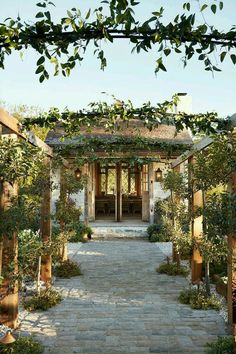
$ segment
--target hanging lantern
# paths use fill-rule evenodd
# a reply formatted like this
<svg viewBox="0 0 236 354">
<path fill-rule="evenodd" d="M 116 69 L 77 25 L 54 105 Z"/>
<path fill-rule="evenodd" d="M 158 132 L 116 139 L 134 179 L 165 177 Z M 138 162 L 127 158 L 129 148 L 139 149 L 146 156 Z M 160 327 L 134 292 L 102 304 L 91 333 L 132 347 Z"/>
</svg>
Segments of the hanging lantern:
<svg viewBox="0 0 236 354">
<path fill-rule="evenodd" d="M 12 335 L 11 330 L 7 330 L 7 331 L 3 337 L 1 338 L 0 339 L 0 343 L 5 344 L 10 344 L 16 341 L 15 337 Z"/>
<path fill-rule="evenodd" d="M 155 172 L 155 178 L 156 182 L 161 182 L 162 180 L 162 172 L 160 168 L 158 168 Z"/>
<path fill-rule="evenodd" d="M 79 168 L 75 170 L 75 177 L 76 179 L 80 179 L 81 175 L 81 171 Z"/>
</svg>

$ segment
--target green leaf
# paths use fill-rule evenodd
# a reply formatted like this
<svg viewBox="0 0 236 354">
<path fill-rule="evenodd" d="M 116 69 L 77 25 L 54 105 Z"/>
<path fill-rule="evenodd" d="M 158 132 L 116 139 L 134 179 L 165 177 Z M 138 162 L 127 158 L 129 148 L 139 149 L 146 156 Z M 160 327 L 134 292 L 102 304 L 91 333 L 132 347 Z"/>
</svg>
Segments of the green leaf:
<svg viewBox="0 0 236 354">
<path fill-rule="evenodd" d="M 220 61 L 223 62 L 227 53 L 227 51 L 226 53 L 225 51 L 221 53 L 220 56 Z"/>
<path fill-rule="evenodd" d="M 46 7 L 46 3 L 37 3 L 36 6 L 45 8 Z"/>
<path fill-rule="evenodd" d="M 214 4 L 212 4 L 211 7 L 211 11 L 215 14 L 217 10 L 217 6 Z"/>
<path fill-rule="evenodd" d="M 37 18 L 41 18 L 45 16 L 44 15 L 43 12 L 38 12 L 40 13 L 37 13 L 35 17 Z"/>
<path fill-rule="evenodd" d="M 39 82 L 42 83 L 44 81 L 45 77 L 43 74 L 42 74 L 39 79 Z"/>
<path fill-rule="evenodd" d="M 38 59 L 37 64 L 37 66 L 39 66 L 45 62 L 45 58 L 46 57 L 42 56 Z"/>
<path fill-rule="evenodd" d="M 202 13 L 208 6 L 209 5 L 206 4 L 202 5 L 202 6 L 200 10 Z"/>
<path fill-rule="evenodd" d="M 220 10 L 222 10 L 224 5 L 222 0 L 221 2 L 220 0 L 219 6 Z"/>
<path fill-rule="evenodd" d="M 38 66 L 38 67 L 35 73 L 38 74 L 44 71 L 44 67 L 45 66 L 42 65 Z"/>
<path fill-rule="evenodd" d="M 86 21 L 90 16 L 91 12 L 91 9 L 89 9 L 85 17 Z"/>
<path fill-rule="evenodd" d="M 235 54 L 231 54 L 230 57 L 234 65 L 236 64 L 236 55 Z"/>
<path fill-rule="evenodd" d="M 164 48 L 164 53 L 167 57 L 171 52 L 171 49 L 167 48 L 165 50 Z"/>
<path fill-rule="evenodd" d="M 213 66 L 213 70 L 216 71 L 220 72 L 221 70 L 215 66 Z"/>
</svg>

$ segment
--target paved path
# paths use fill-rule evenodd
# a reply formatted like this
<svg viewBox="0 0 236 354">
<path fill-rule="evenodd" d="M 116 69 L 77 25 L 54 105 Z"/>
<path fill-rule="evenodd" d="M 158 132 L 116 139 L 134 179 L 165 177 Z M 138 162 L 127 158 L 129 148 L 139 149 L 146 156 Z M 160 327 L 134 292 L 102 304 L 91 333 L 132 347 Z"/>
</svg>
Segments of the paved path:
<svg viewBox="0 0 236 354">
<path fill-rule="evenodd" d="M 66 280 L 57 280 L 56 285 L 62 292 L 64 299 L 62 303 L 46 312 L 27 315 L 22 324 L 22 330 L 36 333 L 46 347 L 46 353 L 61 354 L 84 353 L 93 354 L 97 353 L 110 354 L 120 353 L 124 354 L 171 353 L 185 353 L 200 354 L 204 352 L 205 342 L 215 340 L 217 336 L 224 334 L 224 321 L 216 311 L 203 311 L 191 310 L 188 306 L 179 304 L 177 298 L 179 291 L 187 285 L 186 280 L 180 277 L 170 277 L 156 273 L 155 268 L 164 259 L 164 255 L 156 244 L 152 244 L 144 240 L 118 241 L 93 241 L 83 245 L 79 244 L 70 245 L 70 252 L 74 259 L 81 263 L 83 276 Z"/>
</svg>

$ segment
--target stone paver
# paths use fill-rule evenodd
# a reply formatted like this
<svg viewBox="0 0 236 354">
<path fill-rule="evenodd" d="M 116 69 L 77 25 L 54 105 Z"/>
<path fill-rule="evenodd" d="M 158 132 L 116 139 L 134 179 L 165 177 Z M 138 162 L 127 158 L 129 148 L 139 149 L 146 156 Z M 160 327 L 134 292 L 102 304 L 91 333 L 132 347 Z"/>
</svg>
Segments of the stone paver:
<svg viewBox="0 0 236 354">
<path fill-rule="evenodd" d="M 70 245 L 70 256 L 81 264 L 83 276 L 70 279 L 56 280 L 56 287 L 62 292 L 64 299 L 62 303 L 46 312 L 39 312 L 32 314 L 26 314 L 21 327 L 22 331 L 34 332 L 46 347 L 45 353 L 58 354 L 84 353 L 91 354 L 99 353 L 108 354 L 120 353 L 124 354 L 171 353 L 182 353 L 203 354 L 205 342 L 215 340 L 218 335 L 225 335 L 225 325 L 223 320 L 216 311 L 199 311 L 190 309 L 187 305 L 178 304 L 177 298 L 179 291 L 187 285 L 186 279 L 179 277 L 170 277 L 156 273 L 155 268 L 165 257 L 159 247 L 144 240 L 110 241 L 92 241 L 86 244 L 76 244 Z"/>
</svg>

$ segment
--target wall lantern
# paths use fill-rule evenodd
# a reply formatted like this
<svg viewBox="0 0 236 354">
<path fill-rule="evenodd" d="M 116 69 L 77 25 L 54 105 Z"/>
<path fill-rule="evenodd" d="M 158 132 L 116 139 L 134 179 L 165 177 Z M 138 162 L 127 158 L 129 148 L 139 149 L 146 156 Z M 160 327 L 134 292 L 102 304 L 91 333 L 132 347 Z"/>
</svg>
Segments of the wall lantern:
<svg viewBox="0 0 236 354">
<path fill-rule="evenodd" d="M 155 181 L 157 182 L 161 182 L 162 180 L 162 172 L 160 168 L 158 168 L 155 172 Z"/>
<path fill-rule="evenodd" d="M 76 169 L 74 173 L 75 173 L 75 177 L 76 179 L 80 179 L 81 175 L 81 171 L 78 167 L 78 169 Z"/>
<path fill-rule="evenodd" d="M 7 331 L 4 336 L 0 339 L 0 343 L 5 344 L 10 344 L 16 341 L 15 337 L 12 335 L 11 330 L 7 330 Z"/>
</svg>

